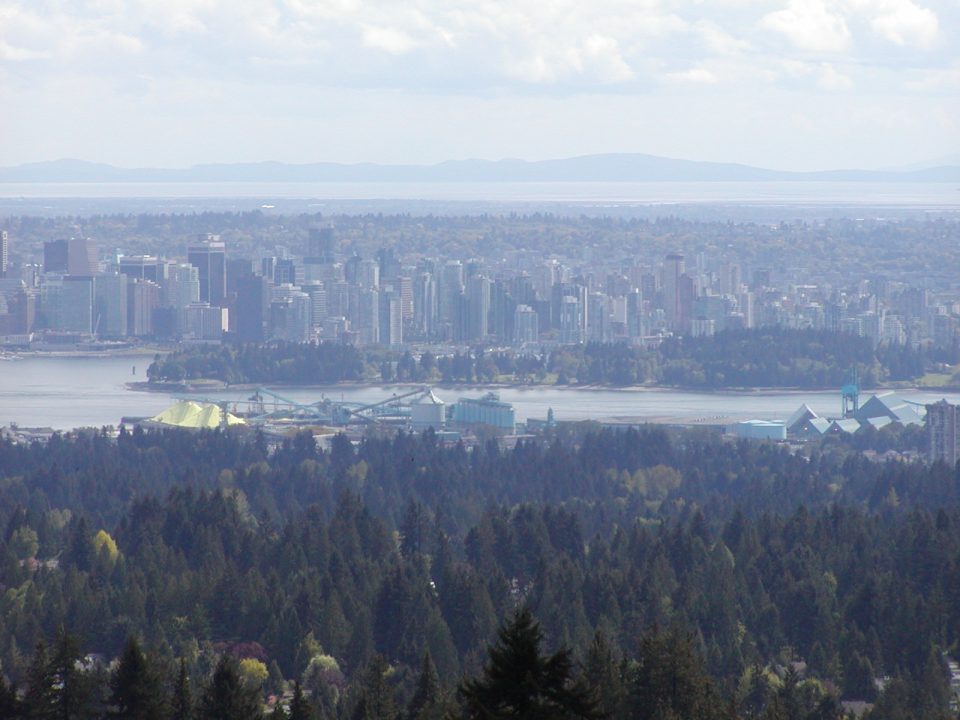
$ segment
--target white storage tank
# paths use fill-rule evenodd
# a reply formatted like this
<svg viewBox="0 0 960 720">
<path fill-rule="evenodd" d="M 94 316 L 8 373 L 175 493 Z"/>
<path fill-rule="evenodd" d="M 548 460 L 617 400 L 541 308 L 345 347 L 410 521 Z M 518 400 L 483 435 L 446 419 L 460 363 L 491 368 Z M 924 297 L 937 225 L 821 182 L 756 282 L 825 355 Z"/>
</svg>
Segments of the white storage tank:
<svg viewBox="0 0 960 720">
<path fill-rule="evenodd" d="M 431 427 L 438 431 L 444 428 L 445 420 L 445 404 L 431 391 L 411 404 L 411 422 L 413 431 L 422 431 Z"/>
</svg>

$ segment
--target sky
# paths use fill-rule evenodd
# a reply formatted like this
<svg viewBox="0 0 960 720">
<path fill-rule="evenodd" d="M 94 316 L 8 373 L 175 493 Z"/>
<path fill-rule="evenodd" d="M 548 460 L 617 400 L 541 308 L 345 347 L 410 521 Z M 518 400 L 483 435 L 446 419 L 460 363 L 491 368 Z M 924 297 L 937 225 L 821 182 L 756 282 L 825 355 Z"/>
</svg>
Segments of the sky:
<svg viewBox="0 0 960 720">
<path fill-rule="evenodd" d="M 637 152 L 684 159 L 735 162 L 786 170 L 899 167 L 960 156 L 960 0 L 403 0 L 0 0 L 0 167 L 69 157 L 127 167 L 184 167 L 199 163 L 252 161 L 426 163 L 469 158 L 533 160 L 609 152 Z"/>
</svg>

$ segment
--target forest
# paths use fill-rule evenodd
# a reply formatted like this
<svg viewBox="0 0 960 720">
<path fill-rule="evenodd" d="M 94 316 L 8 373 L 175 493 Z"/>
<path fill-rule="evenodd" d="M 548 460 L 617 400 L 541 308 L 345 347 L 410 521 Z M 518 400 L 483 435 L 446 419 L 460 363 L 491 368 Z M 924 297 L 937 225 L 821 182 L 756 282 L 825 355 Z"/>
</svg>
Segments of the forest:
<svg viewBox="0 0 960 720">
<path fill-rule="evenodd" d="M 511 350 L 485 352 L 481 347 L 438 357 L 428 350 L 415 359 L 410 352 L 393 352 L 385 348 L 362 349 L 333 343 L 305 344 L 278 342 L 261 345 L 188 346 L 162 357 L 158 356 L 148 369 L 148 377 L 155 382 L 208 378 L 230 383 L 269 383 L 318 384 L 360 379 L 403 382 L 584 384 L 621 386 L 657 384 L 704 389 L 770 387 L 817 389 L 837 387 L 849 381 L 851 370 L 856 367 L 863 387 L 874 387 L 881 382 L 911 380 L 922 376 L 930 360 L 924 350 L 903 346 L 873 346 L 868 338 L 837 332 L 768 327 L 755 329 L 724 331 L 712 336 L 666 339 L 652 351 L 619 343 L 562 346 L 540 354 L 521 354 Z"/>
<path fill-rule="evenodd" d="M 960 467 L 869 461 L 856 447 L 830 440 L 798 450 L 781 445 L 730 440 L 706 431 L 601 430 L 589 424 L 568 426 L 506 450 L 493 441 L 476 447 L 442 444 L 434 434 L 367 437 L 357 444 L 338 434 L 326 452 L 304 433 L 275 446 L 260 435 L 248 440 L 216 432 L 79 432 L 28 445 L 0 443 L 0 670 L 0 715 L 8 717 L 296 718 L 573 717 L 809 720 L 841 717 L 843 701 L 871 702 L 873 719 L 951 718 L 947 661 L 960 640 Z"/>
</svg>

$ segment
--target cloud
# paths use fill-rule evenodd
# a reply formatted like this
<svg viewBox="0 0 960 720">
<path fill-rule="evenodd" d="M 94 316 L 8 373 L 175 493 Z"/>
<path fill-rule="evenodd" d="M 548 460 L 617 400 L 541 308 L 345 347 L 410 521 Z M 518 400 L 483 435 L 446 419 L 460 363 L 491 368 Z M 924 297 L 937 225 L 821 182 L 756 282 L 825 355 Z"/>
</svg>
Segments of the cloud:
<svg viewBox="0 0 960 720">
<path fill-rule="evenodd" d="M 704 84 L 714 84 L 718 82 L 717 76 L 708 69 L 700 67 L 696 67 L 680 72 L 668 73 L 666 77 L 670 80 L 687 83 Z"/>
<path fill-rule="evenodd" d="M 787 8 L 767 14 L 759 21 L 762 27 L 782 34 L 798 48 L 816 52 L 838 53 L 847 50 L 850 45 L 851 36 L 844 16 L 831 10 L 823 0 L 790 0 Z"/>
<path fill-rule="evenodd" d="M 822 63 L 818 71 L 817 85 L 827 91 L 845 91 L 854 88 L 854 83 L 850 77 L 840 72 L 831 63 Z"/>
<path fill-rule="evenodd" d="M 914 46 L 922 48 L 931 48 L 940 40 L 939 17 L 930 9 L 920 7 L 910 0 L 881 0 L 870 3 L 874 8 L 875 15 L 869 23 L 874 31 L 888 40 L 900 46 Z"/>
<path fill-rule="evenodd" d="M 411 36 L 405 32 L 396 28 L 372 26 L 363 26 L 362 31 L 363 43 L 365 47 L 381 50 L 393 54 L 404 54 L 415 48 L 417 44 Z"/>
</svg>

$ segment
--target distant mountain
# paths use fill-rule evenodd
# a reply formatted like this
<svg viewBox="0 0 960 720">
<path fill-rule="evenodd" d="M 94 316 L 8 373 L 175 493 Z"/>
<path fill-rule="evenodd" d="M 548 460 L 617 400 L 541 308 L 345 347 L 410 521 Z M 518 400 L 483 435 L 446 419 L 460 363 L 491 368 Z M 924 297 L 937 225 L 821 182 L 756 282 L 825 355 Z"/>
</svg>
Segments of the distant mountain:
<svg viewBox="0 0 960 720">
<path fill-rule="evenodd" d="M 960 163 L 913 169 L 868 171 L 855 169 L 811 172 L 778 171 L 739 164 L 678 160 L 642 154 L 598 154 L 546 161 L 502 160 L 459 160 L 430 165 L 385 165 L 370 163 L 349 164 L 331 163 L 290 164 L 276 162 L 196 165 L 187 169 L 124 168 L 72 159 L 27 164 L 0 169 L 0 182 L 19 183 L 152 182 L 586 182 L 683 182 L 706 181 L 714 182 L 815 181 L 866 182 L 960 182 Z"/>
</svg>

